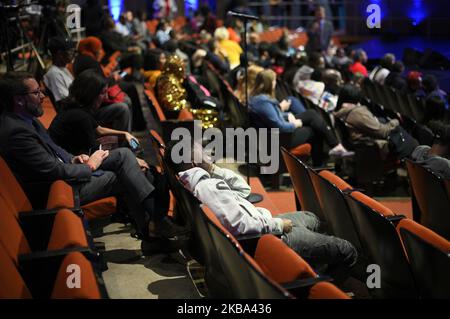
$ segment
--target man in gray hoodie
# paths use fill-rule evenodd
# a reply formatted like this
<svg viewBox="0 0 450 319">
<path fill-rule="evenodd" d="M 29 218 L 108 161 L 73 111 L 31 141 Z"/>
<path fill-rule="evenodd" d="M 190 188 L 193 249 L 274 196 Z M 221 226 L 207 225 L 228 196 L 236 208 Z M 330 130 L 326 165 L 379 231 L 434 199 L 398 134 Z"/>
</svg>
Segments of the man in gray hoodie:
<svg viewBox="0 0 450 319">
<path fill-rule="evenodd" d="M 312 212 L 302 211 L 280 214 L 274 218 L 269 210 L 261 207 L 256 207 L 246 199 L 252 189 L 241 176 L 228 169 L 218 167 L 206 159 L 200 146 L 193 148 L 202 153 L 199 157 L 192 154 L 192 158 L 203 158 L 200 163 L 193 162 L 176 164 L 172 160 L 174 155 L 170 146 L 166 151 L 166 159 L 174 171 L 179 177 L 180 182 L 201 202 L 209 207 L 219 219 L 224 227 L 234 235 L 257 234 L 263 234 L 270 233 L 280 235 L 282 240 L 295 251 L 314 266 L 328 265 L 327 271 L 335 277 L 343 278 L 357 261 L 357 251 L 348 241 L 319 233 L 320 221 Z"/>
</svg>

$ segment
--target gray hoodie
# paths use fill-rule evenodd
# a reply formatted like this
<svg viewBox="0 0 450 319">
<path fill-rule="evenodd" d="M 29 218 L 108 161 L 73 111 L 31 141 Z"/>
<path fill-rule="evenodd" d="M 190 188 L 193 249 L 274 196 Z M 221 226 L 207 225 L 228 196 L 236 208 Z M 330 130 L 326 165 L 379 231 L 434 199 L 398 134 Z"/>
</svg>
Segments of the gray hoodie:
<svg viewBox="0 0 450 319">
<path fill-rule="evenodd" d="M 450 179 L 450 160 L 436 155 L 430 155 L 429 152 L 431 148 L 425 145 L 417 146 L 413 152 L 412 151 L 411 157 L 415 162 L 429 169 L 438 175 L 445 179 Z"/>
<path fill-rule="evenodd" d="M 282 219 L 272 217 L 270 211 L 261 207 L 256 207 L 251 203 L 245 199 L 250 193 L 250 187 L 241 176 L 230 170 L 218 167 L 214 165 L 212 171 L 211 175 L 202 168 L 196 167 L 179 173 L 180 181 L 194 196 L 211 209 L 218 218 L 224 227 L 234 235 L 270 233 L 277 234 L 281 234 L 283 227 Z"/>
</svg>

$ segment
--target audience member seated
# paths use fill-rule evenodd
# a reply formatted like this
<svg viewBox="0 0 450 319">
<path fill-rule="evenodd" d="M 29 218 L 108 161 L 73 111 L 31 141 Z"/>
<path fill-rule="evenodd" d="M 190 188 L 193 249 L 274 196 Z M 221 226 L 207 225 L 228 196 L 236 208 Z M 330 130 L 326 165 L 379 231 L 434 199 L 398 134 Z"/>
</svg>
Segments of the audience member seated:
<svg viewBox="0 0 450 319">
<path fill-rule="evenodd" d="M 247 74 L 247 97 L 250 98 L 250 93 L 253 89 L 255 85 L 255 81 L 258 74 L 264 70 L 264 68 L 260 66 L 252 64 L 248 67 Z M 237 82 L 237 86 L 235 91 L 234 92 L 235 95 L 241 103 L 245 105 L 245 97 L 246 99 L 245 90 L 245 77 L 244 70 L 241 70 L 238 75 Z"/>
<path fill-rule="evenodd" d="M 108 98 L 116 102 L 127 102 L 126 96 L 122 95 L 121 90 L 131 99 L 132 121 L 132 131 L 141 131 L 146 130 L 146 123 L 143 116 L 141 103 L 143 91 L 143 85 L 135 82 L 129 82 L 122 80 L 117 72 L 114 72 L 110 77 L 110 85 L 108 91 Z M 75 59 L 73 66 L 75 77 L 82 72 L 89 69 L 93 69 L 98 73 L 104 75 L 103 69 L 99 61 L 101 60 L 103 50 L 101 40 L 95 37 L 89 37 L 80 41 L 78 48 L 79 53 Z M 117 86 L 115 81 L 119 81 Z"/>
<path fill-rule="evenodd" d="M 393 88 L 401 92 L 402 91 L 406 89 L 407 83 L 405 79 L 402 75 L 405 69 L 404 64 L 400 61 L 396 61 L 393 65 L 391 71 L 386 78 L 384 82 L 385 85 L 389 87 Z"/>
<path fill-rule="evenodd" d="M 425 93 L 423 89 L 422 82 L 422 73 L 421 73 L 417 71 L 410 71 L 407 76 L 406 81 L 407 85 L 403 93 L 408 94 L 410 94 L 417 98 L 421 98 L 425 97 Z"/>
<path fill-rule="evenodd" d="M 170 26 L 168 21 L 165 19 L 161 19 L 157 26 L 155 35 L 154 40 L 157 47 L 162 48 L 162 47 L 165 43 L 171 39 L 170 34 L 171 30 L 172 30 Z"/>
<path fill-rule="evenodd" d="M 166 61 L 166 56 L 165 52 L 159 49 L 152 49 L 147 52 L 144 57 L 144 76 L 149 85 L 150 89 L 154 89 L 158 78 L 161 74 L 164 65 Z"/>
<path fill-rule="evenodd" d="M 153 170 L 145 174 L 135 156 L 129 149 L 121 148 L 110 151 L 98 150 L 90 156 L 83 154 L 74 156 L 55 144 L 37 118 L 43 115 L 42 102 L 44 96 L 39 89 L 39 85 L 31 74 L 23 72 L 9 72 L 0 79 L 0 93 L 3 98 L 3 106 L 7 108 L 0 118 L 0 153 L 24 188 L 29 188 L 33 183 L 46 181 L 50 183 L 57 180 L 67 180 L 71 183 L 76 183 L 81 206 L 104 197 L 117 196 L 125 199 L 131 218 L 135 225 L 138 237 L 145 242 L 162 242 L 186 232 L 184 228 L 174 225 L 166 214 L 168 209 L 169 193 L 162 177 Z"/>
<path fill-rule="evenodd" d="M 228 31 L 225 27 L 221 27 L 216 29 L 214 33 L 214 37 L 218 42 L 219 47 L 225 51 L 229 60 L 230 64 L 230 69 L 233 69 L 240 65 L 240 57 L 243 51 L 239 44 L 233 41 L 229 40 L 229 35 Z"/>
<path fill-rule="evenodd" d="M 447 93 L 444 91 L 440 89 L 437 79 L 434 75 L 425 75 L 423 79 L 423 88 L 425 92 L 426 96 L 426 99 L 433 97 L 431 96 L 436 96 L 440 98 L 440 99 L 444 101 L 446 109 L 448 110 L 449 109 L 449 105 L 447 99 Z"/>
<path fill-rule="evenodd" d="M 361 73 L 364 77 L 368 77 L 368 73 L 367 69 L 364 64 L 367 62 L 367 55 L 365 51 L 361 49 L 358 49 L 354 54 L 353 60 L 354 62 L 349 67 L 349 71 L 354 74 L 359 73 Z"/>
<path fill-rule="evenodd" d="M 109 136 L 116 136 L 125 143 L 121 143 L 126 146 L 130 145 L 133 138 L 138 144 L 138 140 L 126 131 L 120 131 L 105 127 L 99 125 L 93 115 L 100 106 L 107 92 L 107 80 L 102 76 L 93 70 L 86 70 L 77 77 L 72 84 L 69 91 L 69 96 L 61 101 L 61 109 L 57 114 L 50 126 L 48 131 L 50 136 L 55 143 L 72 154 L 91 154 L 99 148 L 98 137 Z"/>
<path fill-rule="evenodd" d="M 328 112 L 332 112 L 336 107 L 338 99 L 338 93 L 343 82 L 340 72 L 336 70 L 332 69 L 326 69 L 323 74 L 322 79 L 325 86 L 325 89 L 322 94 L 319 101 L 318 106 Z"/>
<path fill-rule="evenodd" d="M 390 53 L 386 53 L 380 60 L 380 64 L 373 69 L 369 76 L 370 80 L 371 80 L 380 84 L 383 85 L 392 68 L 394 64 L 396 59 L 394 54 Z"/>
<path fill-rule="evenodd" d="M 334 113 L 336 117 L 347 123 L 350 129 L 350 138 L 354 141 L 364 141 L 368 139 L 375 141 L 379 147 L 383 155 L 386 156 L 390 153 L 390 148 L 398 145 L 388 145 L 388 137 L 392 134 L 402 133 L 406 144 L 405 148 L 409 154 L 413 149 L 416 143 L 405 130 L 401 128 L 397 119 L 378 118 L 371 112 L 367 106 L 360 104 L 362 95 L 361 89 L 353 85 L 347 84 L 342 88 L 340 92 L 337 106 Z"/>
<path fill-rule="evenodd" d="M 450 181 L 450 126 L 440 121 L 433 121 L 429 125 L 435 134 L 435 139 L 432 146 L 420 145 L 411 153 L 411 159 L 434 172 L 439 176 Z"/>
<path fill-rule="evenodd" d="M 218 218 L 224 227 L 236 236 L 240 235 L 263 234 L 270 233 L 280 235 L 282 240 L 314 267 L 321 267 L 328 265 L 326 272 L 331 275 L 337 280 L 343 280 L 357 260 L 357 251 L 348 241 L 335 237 L 326 235 L 319 232 L 321 226 L 319 220 L 313 213 L 305 211 L 280 214 L 273 218 L 270 211 L 264 208 L 255 206 L 246 200 L 251 191 L 250 187 L 241 176 L 230 170 L 218 167 L 211 162 L 202 151 L 201 146 L 195 145 L 190 160 L 186 163 L 175 164 L 172 159 L 181 154 L 172 154 L 176 150 L 170 146 L 166 150 L 167 162 L 171 165 L 174 172 L 178 174 L 180 182 L 201 202 L 209 207 Z M 195 163 L 196 158 L 201 159 L 201 162 Z"/>
<path fill-rule="evenodd" d="M 57 37 L 50 39 L 48 47 L 52 55 L 52 60 L 53 64 L 43 78 L 44 83 L 53 96 L 56 103 L 55 107 L 59 110 L 60 101 L 69 95 L 69 88 L 73 81 L 72 75 L 66 66 L 72 59 L 73 54 L 70 52 L 73 47 L 71 40 Z M 93 113 L 97 121 L 102 125 L 108 126 L 114 129 L 125 131 L 131 131 L 131 113 L 129 105 L 131 102 L 127 96 L 124 103 L 119 102 L 115 103 L 108 102 L 106 98 L 102 101 L 102 105 Z"/>
<path fill-rule="evenodd" d="M 306 142 L 304 131 L 299 128 L 306 126 L 311 127 L 314 133 L 326 140 L 331 149 L 328 155 L 345 156 L 352 155 L 337 140 L 332 130 L 325 122 L 315 110 L 308 110 L 304 111 L 300 102 L 295 97 L 289 97 L 289 100 L 277 101 L 274 96 L 274 92 L 276 84 L 276 74 L 271 70 L 264 70 L 257 75 L 249 104 L 251 113 L 255 114 L 265 127 L 274 128 L 279 128 L 281 132 L 292 132 L 291 143 L 291 147 L 297 146 Z M 313 146 L 318 148 L 318 145 Z"/>
</svg>

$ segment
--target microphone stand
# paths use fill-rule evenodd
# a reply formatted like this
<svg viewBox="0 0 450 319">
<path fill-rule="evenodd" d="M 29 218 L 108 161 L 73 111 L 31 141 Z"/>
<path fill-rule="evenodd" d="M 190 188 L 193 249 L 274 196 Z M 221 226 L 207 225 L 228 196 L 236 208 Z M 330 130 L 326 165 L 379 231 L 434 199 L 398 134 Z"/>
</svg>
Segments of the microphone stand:
<svg viewBox="0 0 450 319">
<path fill-rule="evenodd" d="M 248 59 L 247 36 L 247 25 L 249 17 L 243 14 L 238 16 L 243 20 L 244 24 L 244 78 L 245 100 L 245 110 L 247 113 L 247 120 L 249 117 L 249 113 L 248 90 Z M 247 200 L 252 203 L 257 203 L 263 201 L 263 196 L 258 193 L 250 193 Z M 247 154 L 246 153 L 247 161 L 247 182 L 250 186 L 250 172 L 249 153 L 249 148 L 246 142 Z M 249 120 L 246 126 L 250 126 Z"/>
</svg>

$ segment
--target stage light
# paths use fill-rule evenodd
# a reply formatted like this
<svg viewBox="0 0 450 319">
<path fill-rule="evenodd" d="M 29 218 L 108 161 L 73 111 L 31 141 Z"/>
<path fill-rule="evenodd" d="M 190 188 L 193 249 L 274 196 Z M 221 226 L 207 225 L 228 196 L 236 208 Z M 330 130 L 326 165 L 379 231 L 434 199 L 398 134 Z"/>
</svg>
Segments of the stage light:
<svg viewBox="0 0 450 319">
<path fill-rule="evenodd" d="M 198 0 L 188 0 L 184 2 L 185 4 L 185 8 L 186 16 L 188 16 L 192 13 L 196 11 L 198 8 Z"/>
<path fill-rule="evenodd" d="M 114 20 L 117 21 L 119 20 L 120 13 L 122 12 L 123 2 L 123 0 L 108 0 L 110 12 Z"/>
<path fill-rule="evenodd" d="M 417 26 L 419 24 L 424 20 L 427 15 L 427 13 L 426 9 L 423 4 L 424 0 L 413 0 L 412 6 L 408 12 L 408 17 L 412 20 L 412 24 L 413 26 Z"/>
</svg>

